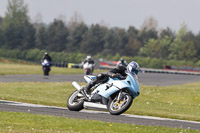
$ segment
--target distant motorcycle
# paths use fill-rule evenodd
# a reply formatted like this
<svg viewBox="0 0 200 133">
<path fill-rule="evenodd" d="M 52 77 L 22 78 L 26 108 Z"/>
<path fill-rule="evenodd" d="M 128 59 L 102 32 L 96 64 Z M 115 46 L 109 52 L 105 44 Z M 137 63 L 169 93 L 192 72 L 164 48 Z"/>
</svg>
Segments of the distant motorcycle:
<svg viewBox="0 0 200 133">
<path fill-rule="evenodd" d="M 87 61 L 84 65 L 83 63 L 84 74 L 87 75 L 92 75 L 93 73 L 94 64 L 89 64 Z"/>
<path fill-rule="evenodd" d="M 50 68 L 50 62 L 46 59 L 44 59 L 42 63 L 43 73 L 44 71 L 44 76 L 49 76 Z"/>
<path fill-rule="evenodd" d="M 137 79 L 137 75 L 132 75 L 131 73 L 127 73 L 127 77 L 121 77 L 115 78 L 113 79 L 109 77 L 107 82 L 102 84 L 98 84 L 94 86 L 92 91 L 91 94 L 86 94 L 84 90 L 76 81 L 72 82 L 72 84 L 76 89 L 69 97 L 67 102 L 67 106 L 69 110 L 74 111 L 79 111 L 85 108 L 92 109 L 102 109 L 107 110 L 113 115 L 119 115 L 126 111 L 131 106 L 133 99 L 139 96 L 140 91 L 139 86 L 138 80 Z M 95 76 L 89 75 L 85 75 L 84 77 L 85 81 L 89 83 L 97 77 Z"/>
</svg>

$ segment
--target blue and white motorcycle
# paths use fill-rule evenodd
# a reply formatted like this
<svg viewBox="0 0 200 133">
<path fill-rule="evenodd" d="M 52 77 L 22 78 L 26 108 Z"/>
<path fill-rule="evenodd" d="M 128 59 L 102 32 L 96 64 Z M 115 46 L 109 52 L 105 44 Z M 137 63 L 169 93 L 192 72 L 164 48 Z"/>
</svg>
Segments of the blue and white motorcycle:
<svg viewBox="0 0 200 133">
<path fill-rule="evenodd" d="M 119 115 L 123 113 L 127 110 L 128 110 L 132 103 L 133 99 L 139 96 L 140 92 L 138 80 L 137 75 L 131 75 L 133 74 L 127 72 L 127 76 L 125 77 L 115 78 L 113 79 L 109 77 L 107 82 L 102 84 L 98 84 L 93 87 L 90 95 L 86 94 L 80 85 L 76 82 L 72 82 L 72 84 L 76 89 L 69 97 L 67 104 L 68 109 L 72 111 L 79 111 L 85 108 L 86 109 L 102 109 L 107 110 L 113 115 Z M 84 78 L 87 83 L 89 83 L 97 77 L 95 76 L 89 75 L 85 75 Z"/>
</svg>

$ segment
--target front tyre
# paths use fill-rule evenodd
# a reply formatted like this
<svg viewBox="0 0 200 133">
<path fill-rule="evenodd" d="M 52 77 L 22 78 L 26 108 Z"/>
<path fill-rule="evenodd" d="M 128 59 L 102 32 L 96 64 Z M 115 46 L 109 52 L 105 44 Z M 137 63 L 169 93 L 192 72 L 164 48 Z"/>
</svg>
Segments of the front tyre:
<svg viewBox="0 0 200 133">
<path fill-rule="evenodd" d="M 109 101 L 108 106 L 108 111 L 111 113 L 109 114 L 115 115 L 119 115 L 123 113 L 131 106 L 133 99 L 133 97 L 127 94 L 119 101 L 117 101 L 117 96 L 113 99 Z"/>
<path fill-rule="evenodd" d="M 85 70 L 85 75 L 90 75 L 91 73 L 90 69 L 86 69 L 88 70 Z"/>
<path fill-rule="evenodd" d="M 83 104 L 84 102 L 82 98 L 83 97 L 78 96 L 79 92 L 78 91 L 74 91 L 69 97 L 69 98 L 67 102 L 67 108 L 71 111 L 79 111 L 83 109 L 84 108 Z"/>
<path fill-rule="evenodd" d="M 49 75 L 50 67 L 48 66 L 43 66 L 44 76 L 48 76 Z"/>
</svg>

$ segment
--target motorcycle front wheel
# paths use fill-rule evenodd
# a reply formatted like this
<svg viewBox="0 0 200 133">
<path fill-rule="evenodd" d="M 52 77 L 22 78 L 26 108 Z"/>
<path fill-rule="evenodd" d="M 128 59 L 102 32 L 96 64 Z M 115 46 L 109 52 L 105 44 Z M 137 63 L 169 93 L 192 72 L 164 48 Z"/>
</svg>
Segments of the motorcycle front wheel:
<svg viewBox="0 0 200 133">
<path fill-rule="evenodd" d="M 50 68 L 47 66 L 43 66 L 43 68 L 44 76 L 48 76 L 49 74 Z"/>
<path fill-rule="evenodd" d="M 80 93 L 78 91 L 74 91 L 69 97 L 68 101 L 67 102 L 67 108 L 72 111 L 79 111 L 83 109 L 84 108 L 83 103 L 84 105 L 84 102 L 82 98 L 82 96 L 81 98 L 78 94 Z"/>
<path fill-rule="evenodd" d="M 88 69 L 89 70 L 85 70 L 85 75 L 91 75 L 91 71 Z"/>
<path fill-rule="evenodd" d="M 108 106 L 108 111 L 111 113 L 109 114 L 115 115 L 119 115 L 123 113 L 131 106 L 133 99 L 133 97 L 127 94 L 122 99 L 118 101 L 117 100 L 117 96 L 113 99 L 109 101 Z"/>
</svg>

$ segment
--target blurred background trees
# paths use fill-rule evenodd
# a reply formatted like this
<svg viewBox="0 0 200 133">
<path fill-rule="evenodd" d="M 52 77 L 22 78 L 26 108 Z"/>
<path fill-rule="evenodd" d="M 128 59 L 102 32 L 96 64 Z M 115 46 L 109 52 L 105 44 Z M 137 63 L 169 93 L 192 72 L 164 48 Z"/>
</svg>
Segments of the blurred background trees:
<svg viewBox="0 0 200 133">
<path fill-rule="evenodd" d="M 187 28 L 187 25 L 183 24 L 180 29 L 177 33 L 168 27 L 162 29 L 158 29 L 158 22 L 152 17 L 146 19 L 142 25 L 140 29 L 138 29 L 131 25 L 128 29 L 117 27 L 111 27 L 111 28 L 98 24 L 86 25 L 80 15 L 76 12 L 68 23 L 65 22 L 61 19 L 55 19 L 51 24 L 45 24 L 41 22 L 31 22 L 28 14 L 28 7 L 23 0 L 8 0 L 7 10 L 4 17 L 0 17 L 0 49 L 17 50 L 26 50 L 37 49 L 43 51 L 67 53 L 79 53 L 83 54 L 96 55 L 99 57 L 100 55 L 110 57 L 118 57 L 125 56 L 134 57 L 138 56 L 146 58 L 153 58 L 171 60 L 183 60 L 197 62 L 200 60 L 200 32 L 197 34 L 195 34 Z"/>
</svg>

